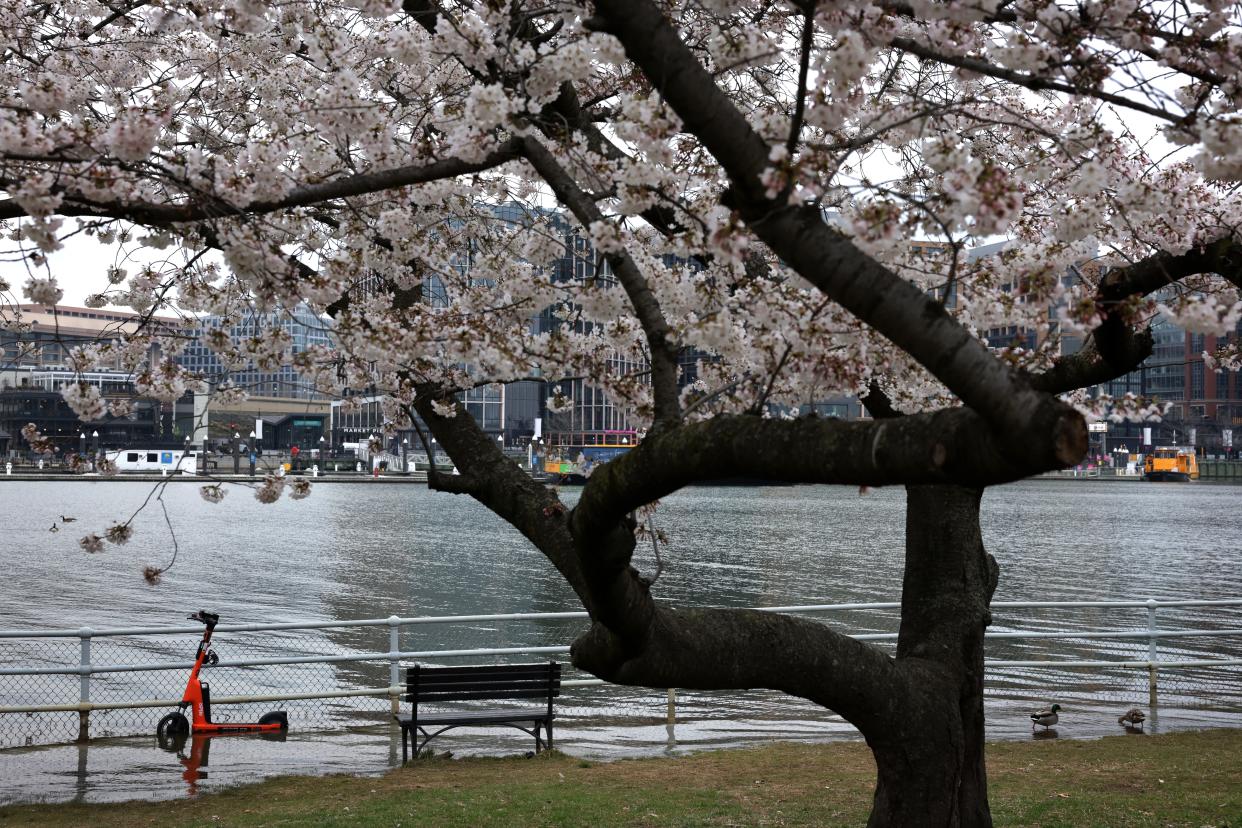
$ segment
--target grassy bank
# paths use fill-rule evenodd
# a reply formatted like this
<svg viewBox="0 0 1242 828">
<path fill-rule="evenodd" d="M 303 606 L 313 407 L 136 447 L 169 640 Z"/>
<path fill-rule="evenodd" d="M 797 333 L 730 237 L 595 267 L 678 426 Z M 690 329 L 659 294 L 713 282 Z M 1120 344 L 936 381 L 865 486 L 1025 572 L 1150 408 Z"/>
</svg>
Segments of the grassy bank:
<svg viewBox="0 0 1242 828">
<path fill-rule="evenodd" d="M 555 753 L 528 759 L 423 760 L 379 778 L 280 778 L 187 801 L 86 806 L 78 805 L 19 806 L 0 809 L 0 826 L 222 826 L 594 826 L 803 826 L 863 824 L 868 813 L 874 767 L 866 747 L 857 742 L 811 746 L 786 744 L 681 757 L 593 764 Z M 1221 731 L 1153 736 L 1118 736 L 1096 741 L 1051 741 L 991 744 L 988 755 L 994 817 L 999 826 L 1204 826 L 1242 828 L 1242 731 Z"/>
</svg>

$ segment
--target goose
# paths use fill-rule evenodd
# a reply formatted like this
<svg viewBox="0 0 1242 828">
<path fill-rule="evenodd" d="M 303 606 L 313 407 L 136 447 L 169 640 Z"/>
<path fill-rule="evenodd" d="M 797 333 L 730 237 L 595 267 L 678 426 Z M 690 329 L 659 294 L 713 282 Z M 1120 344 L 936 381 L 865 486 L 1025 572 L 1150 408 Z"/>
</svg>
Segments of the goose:
<svg viewBox="0 0 1242 828">
<path fill-rule="evenodd" d="M 59 530 L 55 522 L 51 525 L 51 526 L 49 530 L 51 532 L 58 532 Z"/>
<path fill-rule="evenodd" d="M 1049 708 L 1035 711 L 1029 715 L 1032 722 L 1032 730 L 1034 731 L 1036 725 L 1041 725 L 1046 729 L 1056 724 L 1059 719 L 1058 712 L 1061 708 L 1059 704 L 1054 703 Z"/>
<path fill-rule="evenodd" d="M 78 519 L 74 517 L 69 517 L 62 515 L 61 518 L 61 522 L 66 523 L 73 522 Z"/>
<path fill-rule="evenodd" d="M 1130 710 L 1118 718 L 1118 723 L 1126 727 L 1142 728 L 1146 718 L 1146 714 L 1141 709 L 1135 708 Z"/>
</svg>

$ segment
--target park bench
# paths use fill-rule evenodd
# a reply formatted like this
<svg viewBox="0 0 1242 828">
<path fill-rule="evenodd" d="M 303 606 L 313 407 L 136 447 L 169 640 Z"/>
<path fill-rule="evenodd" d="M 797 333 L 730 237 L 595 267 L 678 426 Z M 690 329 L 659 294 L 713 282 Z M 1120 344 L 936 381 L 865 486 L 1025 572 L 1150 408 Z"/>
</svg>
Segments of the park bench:
<svg viewBox="0 0 1242 828">
<path fill-rule="evenodd" d="M 553 662 L 543 664 L 443 667 L 413 666 L 407 669 L 407 691 L 402 698 L 411 703 L 411 714 L 397 714 L 396 719 L 402 730 L 402 762 L 408 759 L 407 739 L 416 757 L 432 738 L 456 727 L 501 725 L 513 727 L 535 737 L 536 753 L 544 748 L 542 734 L 546 729 L 547 747 L 553 747 L 553 698 L 560 693 L 561 664 Z M 442 709 L 442 703 L 500 700 L 541 699 L 547 704 L 515 704 L 485 708 L 456 706 L 451 709 Z M 432 711 L 424 710 L 425 705 L 437 707 Z"/>
</svg>

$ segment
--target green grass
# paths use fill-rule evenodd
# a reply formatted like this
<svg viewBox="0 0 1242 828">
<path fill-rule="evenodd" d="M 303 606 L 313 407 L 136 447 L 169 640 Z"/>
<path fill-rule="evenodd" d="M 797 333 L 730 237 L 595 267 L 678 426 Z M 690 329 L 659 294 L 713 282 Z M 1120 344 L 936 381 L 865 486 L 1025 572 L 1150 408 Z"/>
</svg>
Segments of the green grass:
<svg viewBox="0 0 1242 828">
<path fill-rule="evenodd" d="M 0 808 L 0 826 L 284 826 L 422 826 L 476 828 L 511 826 L 822 826 L 863 824 L 868 812 L 875 770 L 869 752 L 860 742 L 816 745 L 784 744 L 679 757 L 591 763 L 553 752 L 534 758 L 423 760 L 379 778 L 289 776 L 185 801 L 96 805 L 43 805 Z M 997 826 L 1164 828 L 1170 826 L 1242 828 L 1242 729 L 1153 736 L 1117 736 L 1095 741 L 1051 741 L 992 744 L 988 751 L 992 809 Z"/>
</svg>

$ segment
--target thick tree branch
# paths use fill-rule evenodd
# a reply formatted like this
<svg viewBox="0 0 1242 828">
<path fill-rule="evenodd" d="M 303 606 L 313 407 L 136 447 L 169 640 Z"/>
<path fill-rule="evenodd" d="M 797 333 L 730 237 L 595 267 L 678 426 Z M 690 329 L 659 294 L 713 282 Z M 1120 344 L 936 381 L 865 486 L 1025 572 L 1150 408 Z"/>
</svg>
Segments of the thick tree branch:
<svg viewBox="0 0 1242 828">
<path fill-rule="evenodd" d="M 655 417 L 657 423 L 674 422 L 680 418 L 680 405 L 677 381 L 677 347 L 670 327 L 646 278 L 627 251 L 623 247 L 620 252 L 605 254 L 629 300 L 642 327 L 650 350 Z M 596 204 L 575 182 L 537 138 L 528 135 L 524 140 L 523 154 L 550 187 L 560 202 L 569 208 L 584 227 L 606 220 Z"/>
<path fill-rule="evenodd" d="M 574 664 L 610 681 L 629 685 L 699 689 L 772 689 L 803 697 L 834 710 L 869 734 L 885 731 L 887 718 L 911 688 L 911 677 L 898 662 L 870 645 L 859 642 L 810 619 L 751 610 L 721 609 L 673 609 L 661 607 L 652 620 L 654 631 L 644 649 L 637 653 L 625 653 L 608 630 L 597 624 L 574 643 L 571 651 Z"/>
<path fill-rule="evenodd" d="M 421 388 L 413 406 L 458 468 L 465 470 L 468 477 L 467 493 L 516 528 L 544 554 L 580 597 L 589 612 L 592 608 L 590 597 L 565 517 L 566 509 L 552 490 L 535 481 L 515 463 L 504 455 L 493 438 L 486 434 L 464 407 L 450 396 L 445 399 L 455 405 L 456 417 L 443 417 L 432 408 L 433 399 L 440 398 L 431 388 Z M 448 492 L 458 488 L 441 480 Z"/>
<path fill-rule="evenodd" d="M 769 247 L 820 290 L 910 354 L 971 407 L 985 414 L 996 429 L 1012 436 L 1008 447 L 1025 466 L 1049 468 L 1075 463 L 1086 449 L 1085 424 L 1075 410 L 1022 385 L 1013 374 L 933 299 L 868 256 L 825 223 L 818 210 L 811 207 L 792 207 L 767 199 L 760 177 L 768 165 L 769 147 L 687 47 L 656 5 L 648 0 L 597 0 L 590 25 L 619 37 L 628 55 L 645 73 L 691 131 L 719 161 L 733 183 L 732 204 Z"/>
<path fill-rule="evenodd" d="M 1096 299 L 1106 312 L 1105 320 L 1093 332 L 1083 349 L 1075 354 L 1063 357 L 1049 370 L 1030 378 L 1031 385 L 1038 390 L 1058 394 L 1110 381 L 1138 368 L 1152 353 L 1153 344 L 1150 331 L 1137 332 L 1122 318 L 1122 306 L 1132 298 L 1146 296 L 1193 275 L 1212 272 L 1242 288 L 1242 250 L 1233 238 L 1223 238 L 1215 242 L 1177 255 L 1161 251 L 1128 266 L 1111 269 L 1098 285 Z"/>
<path fill-rule="evenodd" d="M 1044 466 L 1020 464 L 984 420 L 969 409 L 960 408 L 872 421 L 850 421 L 816 418 L 784 420 L 747 415 L 721 416 L 649 435 L 635 449 L 597 468 L 587 483 L 571 518 L 575 538 L 603 537 L 627 513 L 694 482 L 736 476 L 800 483 L 875 485 L 947 483 L 976 487 L 1008 482 L 1062 466 L 1053 461 Z M 1068 427 L 1060 421 L 1046 424 L 1049 430 Z M 1061 435 L 1060 439 L 1075 440 L 1074 433 Z"/>
<path fill-rule="evenodd" d="M 1206 245 L 1178 254 L 1163 252 L 1157 253 L 1126 266 L 1112 269 L 1102 279 L 1097 292 L 1098 299 L 1107 308 L 1134 296 L 1145 296 L 1192 275 L 1214 273 L 1242 288 L 1242 245 L 1231 237 L 1224 237 Z"/>
<path fill-rule="evenodd" d="M 1134 370 L 1152 353 L 1153 341 L 1150 329 L 1138 333 L 1125 326 L 1112 343 L 1107 357 L 1102 354 L 1095 337 L 1100 335 L 1099 328 L 1084 348 L 1076 353 L 1062 357 L 1047 371 L 1030 376 L 1031 387 L 1048 393 L 1059 394 L 1108 382 Z"/>
</svg>

